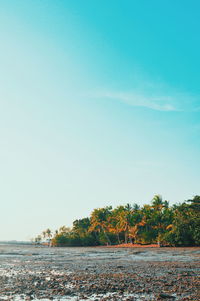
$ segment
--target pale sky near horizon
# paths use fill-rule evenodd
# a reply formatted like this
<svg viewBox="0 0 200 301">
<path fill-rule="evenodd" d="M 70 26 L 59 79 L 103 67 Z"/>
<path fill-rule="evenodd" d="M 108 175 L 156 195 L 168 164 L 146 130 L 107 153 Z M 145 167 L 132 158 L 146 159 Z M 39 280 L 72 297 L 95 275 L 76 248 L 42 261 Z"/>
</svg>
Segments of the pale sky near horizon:
<svg viewBox="0 0 200 301">
<path fill-rule="evenodd" d="M 92 208 L 136 202 L 141 205 L 150 202 L 154 194 L 160 194 L 172 203 L 183 201 L 200 193 L 200 58 L 200 5 L 199 1 L 121 0 L 91 0 L 23 1 L 0 1 L 0 38 L 1 44 L 0 67 L 0 176 L 1 183 L 0 196 L 1 203 L 0 240 L 10 239 L 25 240 L 35 236 L 48 227 L 54 230 L 63 225 L 71 226 L 74 219 L 89 216 Z"/>
</svg>

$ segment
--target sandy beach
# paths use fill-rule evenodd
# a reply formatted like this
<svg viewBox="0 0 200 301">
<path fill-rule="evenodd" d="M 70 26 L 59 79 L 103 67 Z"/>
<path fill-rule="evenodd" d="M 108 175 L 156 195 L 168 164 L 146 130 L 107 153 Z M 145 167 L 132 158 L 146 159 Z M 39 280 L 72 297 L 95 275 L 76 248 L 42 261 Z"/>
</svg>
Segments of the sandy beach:
<svg viewBox="0 0 200 301">
<path fill-rule="evenodd" d="M 104 247 L 92 248 L 56 248 L 10 245 L 0 245 L 0 300 L 96 300 L 138 300 L 190 300 L 194 301 L 200 300 L 200 248 L 108 248 Z"/>
</svg>

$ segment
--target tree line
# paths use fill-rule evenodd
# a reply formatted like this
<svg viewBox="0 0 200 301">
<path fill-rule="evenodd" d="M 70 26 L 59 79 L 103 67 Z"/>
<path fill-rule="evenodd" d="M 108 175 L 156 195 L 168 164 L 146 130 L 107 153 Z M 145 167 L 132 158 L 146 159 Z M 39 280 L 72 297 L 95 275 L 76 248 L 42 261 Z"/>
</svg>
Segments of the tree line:
<svg viewBox="0 0 200 301">
<path fill-rule="evenodd" d="M 64 226 L 57 230 L 53 233 L 50 229 L 44 231 L 34 239 L 36 243 L 40 243 L 45 240 L 49 242 L 53 246 L 87 246 L 110 245 L 125 244 L 129 243 L 134 244 L 157 244 L 163 246 L 195 246 L 200 245 L 200 196 L 195 196 L 193 199 L 185 201 L 183 203 L 170 206 L 168 201 L 162 199 L 161 195 L 155 195 L 151 203 L 140 206 L 137 204 L 132 204 L 121 205 L 115 208 L 108 206 L 101 208 L 94 209 L 91 213 L 90 217 L 74 220 L 72 228 Z"/>
</svg>

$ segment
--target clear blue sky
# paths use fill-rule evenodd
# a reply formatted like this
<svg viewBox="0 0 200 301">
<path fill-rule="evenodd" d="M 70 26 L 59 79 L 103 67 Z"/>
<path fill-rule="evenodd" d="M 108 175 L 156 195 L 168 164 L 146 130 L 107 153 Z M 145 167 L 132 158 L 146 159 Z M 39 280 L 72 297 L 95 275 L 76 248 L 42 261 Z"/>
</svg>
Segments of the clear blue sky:
<svg viewBox="0 0 200 301">
<path fill-rule="evenodd" d="M 29 239 L 48 227 L 55 229 L 63 225 L 71 226 L 73 219 L 88 216 L 93 208 L 130 202 L 142 204 L 151 200 L 154 194 L 161 194 L 172 203 L 181 201 L 200 193 L 200 58 L 200 6 L 199 1 L 110 0 L 42 1 L 7 1 L 0 1 L 0 38 L 1 44 L 0 67 L 0 195 L 1 204 L 0 239 Z"/>
</svg>

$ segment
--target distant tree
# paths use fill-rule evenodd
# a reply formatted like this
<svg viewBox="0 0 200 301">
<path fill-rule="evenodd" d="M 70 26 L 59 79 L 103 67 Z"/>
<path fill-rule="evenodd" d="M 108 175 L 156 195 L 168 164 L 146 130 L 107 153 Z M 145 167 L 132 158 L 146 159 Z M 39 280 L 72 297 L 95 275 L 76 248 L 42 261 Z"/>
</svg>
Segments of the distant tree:
<svg viewBox="0 0 200 301">
<path fill-rule="evenodd" d="M 35 243 L 40 244 L 42 239 L 41 235 L 38 235 L 35 239 Z"/>
<path fill-rule="evenodd" d="M 46 231 L 46 236 L 49 238 L 47 239 L 51 239 L 52 235 L 52 231 L 48 228 Z"/>
<path fill-rule="evenodd" d="M 47 236 L 46 230 L 43 231 L 41 237 L 42 235 L 43 239 L 46 239 L 46 234 Z"/>
</svg>

